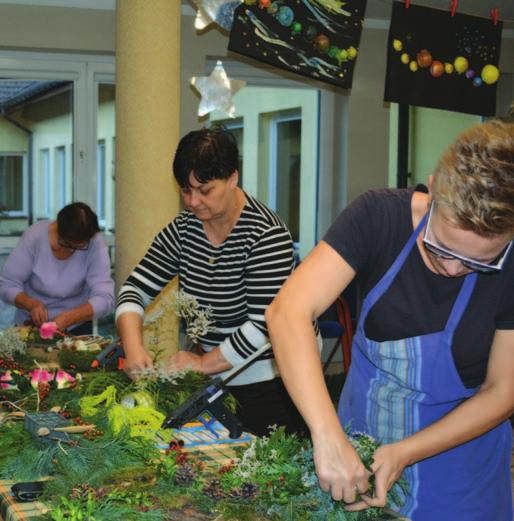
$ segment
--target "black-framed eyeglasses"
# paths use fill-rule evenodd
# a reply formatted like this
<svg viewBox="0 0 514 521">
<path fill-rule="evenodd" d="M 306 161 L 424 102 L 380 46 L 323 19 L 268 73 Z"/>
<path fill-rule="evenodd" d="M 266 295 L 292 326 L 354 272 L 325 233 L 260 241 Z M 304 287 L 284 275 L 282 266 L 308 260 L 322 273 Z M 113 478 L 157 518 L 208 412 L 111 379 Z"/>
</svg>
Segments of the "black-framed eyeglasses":
<svg viewBox="0 0 514 521">
<path fill-rule="evenodd" d="M 434 203 L 432 202 L 429 211 L 428 219 L 424 234 L 423 241 L 424 246 L 429 253 L 439 258 L 447 260 L 456 260 L 460 261 L 462 265 L 474 271 L 485 273 L 497 272 L 502 270 L 505 261 L 512 247 L 512 241 L 510 241 L 495 259 L 489 263 L 486 263 L 469 258 L 458 254 L 441 246 L 436 244 L 427 237 L 430 229 L 431 220 Z"/>
<path fill-rule="evenodd" d="M 85 251 L 89 249 L 89 241 L 87 241 L 83 243 L 71 243 L 64 240 L 59 237 L 58 237 L 57 241 L 59 246 L 70 250 Z"/>
</svg>

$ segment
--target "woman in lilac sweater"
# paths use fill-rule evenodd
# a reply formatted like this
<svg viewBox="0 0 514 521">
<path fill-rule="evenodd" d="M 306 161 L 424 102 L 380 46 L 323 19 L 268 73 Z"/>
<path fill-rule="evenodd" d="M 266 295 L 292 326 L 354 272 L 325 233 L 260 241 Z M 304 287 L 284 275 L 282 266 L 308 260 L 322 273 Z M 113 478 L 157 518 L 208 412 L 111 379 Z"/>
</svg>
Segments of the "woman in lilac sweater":
<svg viewBox="0 0 514 521">
<path fill-rule="evenodd" d="M 16 325 L 31 323 L 38 326 L 47 321 L 55 321 L 61 331 L 68 330 L 75 335 L 91 333 L 92 324 L 91 320 L 105 315 L 112 311 L 114 306 L 114 284 L 110 274 L 110 262 L 107 247 L 99 232 L 97 215 L 84 203 L 73 203 L 60 210 L 56 221 L 41 221 L 27 229 L 5 263 L 0 278 L 0 298 L 7 303 L 18 307 L 15 317 Z"/>
</svg>

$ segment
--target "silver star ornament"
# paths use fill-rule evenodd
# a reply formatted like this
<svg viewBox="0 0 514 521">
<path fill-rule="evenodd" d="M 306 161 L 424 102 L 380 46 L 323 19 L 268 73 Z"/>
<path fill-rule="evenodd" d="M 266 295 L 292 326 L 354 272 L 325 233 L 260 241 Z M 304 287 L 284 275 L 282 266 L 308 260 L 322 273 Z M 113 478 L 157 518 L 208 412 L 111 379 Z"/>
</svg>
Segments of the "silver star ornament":
<svg viewBox="0 0 514 521">
<path fill-rule="evenodd" d="M 246 85 L 245 81 L 229 79 L 223 66 L 222 62 L 218 60 L 213 70 L 209 76 L 201 77 L 191 77 L 191 84 L 197 89 L 201 96 L 201 99 L 198 110 L 198 116 L 201 117 L 215 110 L 226 113 L 229 117 L 234 118 L 236 113 L 234 104 L 232 98 L 234 94 Z"/>
<path fill-rule="evenodd" d="M 195 29 L 202 30 L 210 24 L 215 23 L 224 29 L 230 31 L 232 26 L 235 10 L 244 0 L 191 0 L 197 6 L 197 15 L 195 19 Z"/>
</svg>

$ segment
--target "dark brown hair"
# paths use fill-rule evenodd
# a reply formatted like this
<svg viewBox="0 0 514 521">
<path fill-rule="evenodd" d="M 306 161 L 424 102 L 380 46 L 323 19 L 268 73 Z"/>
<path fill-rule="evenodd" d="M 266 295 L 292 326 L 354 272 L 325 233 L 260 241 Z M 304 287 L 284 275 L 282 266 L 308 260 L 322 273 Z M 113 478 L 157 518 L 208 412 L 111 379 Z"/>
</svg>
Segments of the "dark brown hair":
<svg viewBox="0 0 514 521">
<path fill-rule="evenodd" d="M 89 241 L 96 233 L 100 231 L 96 214 L 92 211 L 90 207 L 84 203 L 80 202 L 75 202 L 64 207 L 60 210 L 57 216 L 57 226 L 59 238 L 71 243 L 79 243 Z"/>
</svg>

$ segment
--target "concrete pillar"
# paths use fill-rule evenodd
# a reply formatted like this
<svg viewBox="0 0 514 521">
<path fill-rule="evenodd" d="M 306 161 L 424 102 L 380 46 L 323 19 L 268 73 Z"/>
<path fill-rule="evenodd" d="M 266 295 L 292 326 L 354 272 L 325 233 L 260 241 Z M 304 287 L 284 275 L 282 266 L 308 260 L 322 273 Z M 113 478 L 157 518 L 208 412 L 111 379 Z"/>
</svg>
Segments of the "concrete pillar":
<svg viewBox="0 0 514 521">
<path fill-rule="evenodd" d="M 180 111 L 180 36 L 181 2 L 177 0 L 118 0 L 116 16 L 116 69 L 117 73 L 116 114 L 116 285 L 118 289 L 147 249 L 156 233 L 178 213 L 180 202 L 179 192 L 173 178 L 171 167 L 173 155 L 179 139 Z M 146 332 L 145 343 L 158 343 L 159 348 L 173 352 L 178 347 L 177 318 L 168 311 L 158 324 L 157 331 Z M 158 310 L 170 297 L 170 292 L 176 288 L 167 288 L 146 313 Z"/>
</svg>

